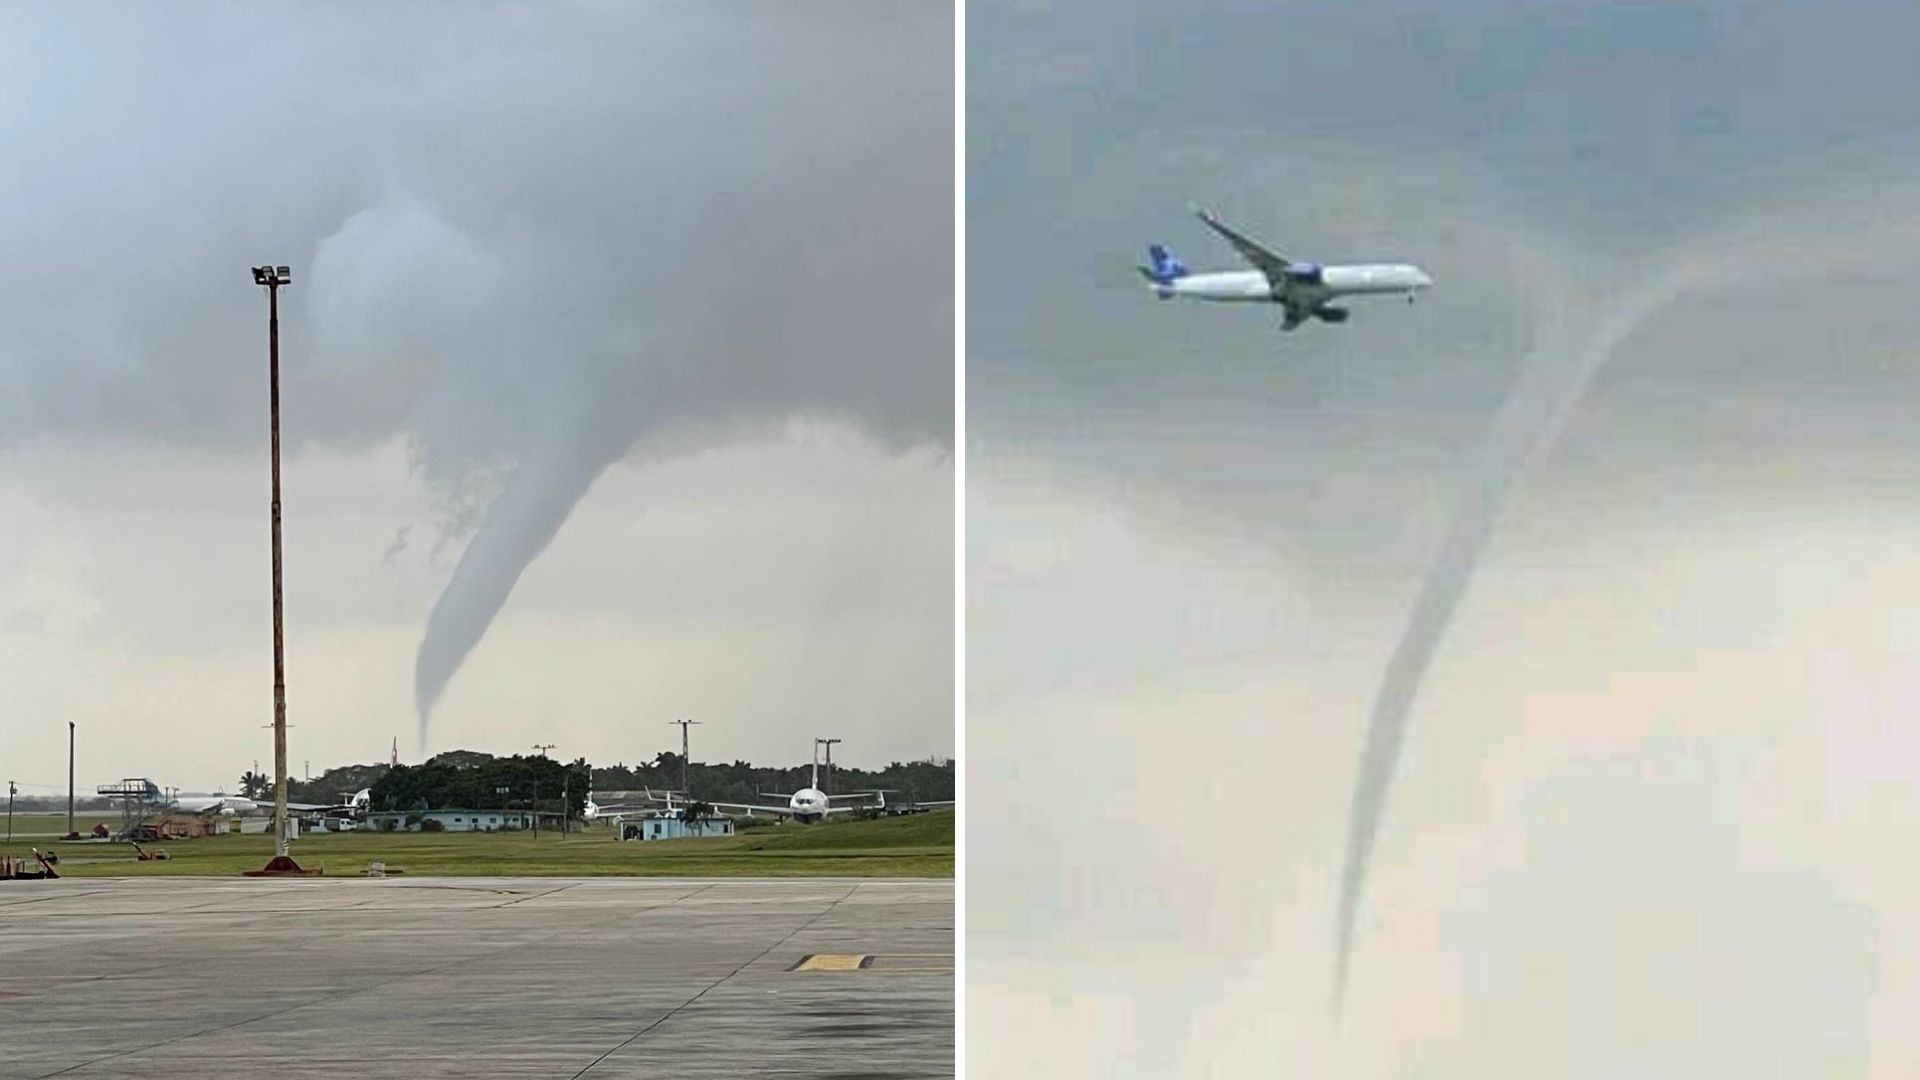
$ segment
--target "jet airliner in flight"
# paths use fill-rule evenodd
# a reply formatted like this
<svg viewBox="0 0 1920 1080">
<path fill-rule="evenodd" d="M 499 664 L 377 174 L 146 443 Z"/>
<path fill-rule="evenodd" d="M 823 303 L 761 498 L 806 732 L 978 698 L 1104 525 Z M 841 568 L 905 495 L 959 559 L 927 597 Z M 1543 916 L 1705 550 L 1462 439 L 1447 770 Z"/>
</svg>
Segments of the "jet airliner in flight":
<svg viewBox="0 0 1920 1080">
<path fill-rule="evenodd" d="M 1193 273 L 1166 247 L 1155 243 L 1148 247 L 1150 264 L 1137 267 L 1158 299 L 1186 298 L 1220 302 L 1263 302 L 1280 304 L 1284 311 L 1282 330 L 1291 331 L 1311 317 L 1336 324 L 1347 320 L 1350 311 L 1331 302 L 1346 296 L 1381 295 L 1401 296 L 1411 303 L 1420 291 L 1434 284 L 1432 277 L 1419 267 L 1405 263 L 1328 265 L 1291 261 L 1227 225 L 1203 208 L 1194 210 L 1199 219 L 1228 242 L 1255 270 Z"/>
</svg>

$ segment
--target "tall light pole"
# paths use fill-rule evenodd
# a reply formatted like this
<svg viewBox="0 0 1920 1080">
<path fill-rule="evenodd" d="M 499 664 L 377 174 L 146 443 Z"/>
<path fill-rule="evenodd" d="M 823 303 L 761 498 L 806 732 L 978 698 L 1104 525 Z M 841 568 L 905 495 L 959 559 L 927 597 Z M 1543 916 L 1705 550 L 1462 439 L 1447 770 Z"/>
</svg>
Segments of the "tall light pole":
<svg viewBox="0 0 1920 1080">
<path fill-rule="evenodd" d="M 14 798 L 16 790 L 16 784 L 11 779 L 8 783 L 7 824 L 7 845 L 10 854 L 13 839 L 13 818 Z"/>
<path fill-rule="evenodd" d="M 290 267 L 263 265 L 252 268 L 255 283 L 267 289 L 269 297 L 269 384 L 270 424 L 272 623 L 274 659 L 275 820 L 277 834 L 276 857 L 269 869 L 294 869 L 280 861 L 289 859 L 287 800 L 286 720 L 282 602 L 282 561 L 277 291 L 291 282 Z"/>
<path fill-rule="evenodd" d="M 670 725 L 677 724 L 681 726 L 683 735 L 682 772 L 682 786 L 683 794 L 690 803 L 693 797 L 690 789 L 689 772 L 689 741 L 688 736 L 689 726 L 700 722 L 689 719 L 669 721 Z"/>
<path fill-rule="evenodd" d="M 68 821 L 67 839 L 77 837 L 74 824 L 74 766 L 75 726 L 74 721 L 69 721 L 70 735 Z"/>
<path fill-rule="evenodd" d="M 831 749 L 833 744 L 843 741 L 839 738 L 817 738 L 815 740 L 816 745 L 824 745 L 826 749 L 827 781 L 825 788 L 825 793 L 830 793 L 832 784 L 832 770 Z"/>
</svg>

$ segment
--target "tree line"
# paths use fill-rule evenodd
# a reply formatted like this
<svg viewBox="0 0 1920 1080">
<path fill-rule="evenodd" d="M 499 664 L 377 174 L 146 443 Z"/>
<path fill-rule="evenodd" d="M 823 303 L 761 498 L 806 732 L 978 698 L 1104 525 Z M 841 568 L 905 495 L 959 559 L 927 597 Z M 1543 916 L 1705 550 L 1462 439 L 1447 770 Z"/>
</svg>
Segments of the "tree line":
<svg viewBox="0 0 1920 1080">
<path fill-rule="evenodd" d="M 499 766 L 485 773 L 467 773 L 488 763 L 528 759 L 500 759 L 484 752 L 460 750 L 440 754 L 424 765 L 398 768 L 419 774 L 383 790 L 391 798 L 429 798 L 430 805 L 454 806 L 448 799 L 480 798 L 470 808 L 491 809 L 501 805 L 494 787 L 507 783 L 514 808 L 524 808 L 532 795 L 532 772 Z M 836 766 L 830 777 L 823 765 L 819 779 L 829 792 L 888 789 L 887 801 L 947 801 L 955 798 L 955 764 L 951 760 L 894 763 L 876 771 Z M 785 797 L 810 782 L 809 766 L 761 767 L 737 760 L 729 764 L 690 763 L 687 772 L 693 795 L 704 802 L 762 802 L 769 796 Z M 680 790 L 682 773 L 679 753 L 664 750 L 649 763 L 592 767 L 580 760 L 564 767 L 576 777 L 585 775 L 595 793 Z M 288 798 L 296 803 L 335 804 L 361 790 L 372 789 L 394 769 L 385 762 L 337 766 L 307 781 L 289 777 Z M 249 770 L 242 773 L 233 793 L 261 801 L 273 799 L 273 776 Z M 19 794 L 16 798 L 17 813 L 66 811 L 65 793 L 57 796 Z M 557 812 L 566 777 L 556 784 L 544 770 L 540 775 L 542 808 Z M 119 804 L 87 792 L 75 799 L 78 812 L 116 810 Z M 576 779 L 572 793 L 576 813 L 584 803 L 585 794 Z M 436 764 L 455 770 L 418 773 Z"/>
<path fill-rule="evenodd" d="M 367 788 L 374 810 L 412 810 L 423 798 L 431 808 L 493 809 L 503 806 L 499 787 L 506 785 L 508 805 L 519 810 L 531 806 L 535 777 L 539 782 L 540 809 L 558 813 L 563 792 L 574 815 L 581 812 L 590 789 L 602 803 L 609 792 L 680 791 L 683 761 L 676 751 L 662 751 L 645 764 L 594 767 L 581 759 L 566 764 L 541 756 L 498 757 L 479 751 L 457 750 L 441 753 L 422 765 L 359 764 L 334 767 L 308 781 L 289 779 L 289 801 L 330 805 Z M 762 767 L 738 760 L 728 764 L 688 763 L 685 771 L 692 796 L 704 802 L 761 803 L 771 796 L 782 798 L 808 785 L 812 778 L 810 766 Z M 955 764 L 950 760 L 895 762 L 878 771 L 835 766 L 831 774 L 821 766 L 820 786 L 833 794 L 885 788 L 888 802 L 954 800 Z M 241 776 L 239 794 L 262 800 L 272 799 L 272 778 L 249 770 Z"/>
<path fill-rule="evenodd" d="M 761 767 L 737 760 L 729 764 L 690 763 L 686 768 L 688 793 L 704 802 L 763 803 L 770 794 L 783 798 L 808 785 L 812 779 L 811 766 Z M 878 771 L 836 766 L 830 774 L 823 764 L 819 778 L 822 788 L 832 794 L 886 788 L 888 802 L 947 801 L 954 799 L 955 767 L 952 761 L 895 762 Z M 682 759 L 678 752 L 662 751 L 649 764 L 602 766 L 591 770 L 595 793 L 649 790 L 658 792 L 681 789 Z"/>
<path fill-rule="evenodd" d="M 501 757 L 468 754 L 464 756 L 440 755 L 419 766 L 389 766 L 370 786 L 370 808 L 375 811 L 406 811 L 432 809 L 535 809 L 578 817 L 583 813 L 590 768 L 583 759 L 568 764 L 540 755 Z"/>
</svg>

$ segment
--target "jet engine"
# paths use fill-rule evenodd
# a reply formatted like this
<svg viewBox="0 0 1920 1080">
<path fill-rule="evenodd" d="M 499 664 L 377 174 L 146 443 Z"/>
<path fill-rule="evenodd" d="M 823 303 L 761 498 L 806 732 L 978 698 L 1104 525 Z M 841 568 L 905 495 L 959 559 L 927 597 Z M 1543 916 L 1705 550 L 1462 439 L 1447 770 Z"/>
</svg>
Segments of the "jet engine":
<svg viewBox="0 0 1920 1080">
<path fill-rule="evenodd" d="M 1319 318 L 1329 323 L 1344 323 L 1348 318 L 1350 313 L 1347 309 L 1329 306 L 1324 306 L 1314 310 L 1314 314 Z"/>
<path fill-rule="evenodd" d="M 1283 271 L 1289 281 L 1297 284 L 1318 285 L 1323 283 L 1322 269 L 1318 264 L 1310 263 L 1292 263 Z"/>
</svg>

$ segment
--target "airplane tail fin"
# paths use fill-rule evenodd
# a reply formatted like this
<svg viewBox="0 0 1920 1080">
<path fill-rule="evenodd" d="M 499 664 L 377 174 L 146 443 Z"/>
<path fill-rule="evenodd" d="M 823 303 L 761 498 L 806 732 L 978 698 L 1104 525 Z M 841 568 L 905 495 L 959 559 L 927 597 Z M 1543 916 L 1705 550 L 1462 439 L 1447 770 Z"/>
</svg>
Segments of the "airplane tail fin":
<svg viewBox="0 0 1920 1080">
<path fill-rule="evenodd" d="M 1156 285 L 1164 286 L 1189 273 L 1188 268 L 1164 245 L 1152 244 L 1148 246 L 1149 265 L 1137 267 L 1143 276 Z"/>
</svg>

